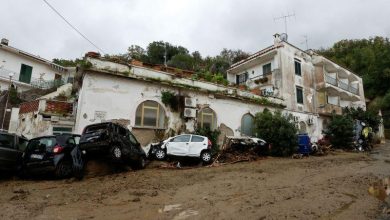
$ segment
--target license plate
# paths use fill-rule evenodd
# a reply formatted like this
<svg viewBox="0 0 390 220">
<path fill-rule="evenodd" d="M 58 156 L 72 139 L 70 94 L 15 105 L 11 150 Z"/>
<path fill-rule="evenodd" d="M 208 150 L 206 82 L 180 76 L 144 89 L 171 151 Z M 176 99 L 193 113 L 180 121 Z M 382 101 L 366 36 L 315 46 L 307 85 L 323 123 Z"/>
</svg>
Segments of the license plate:
<svg viewBox="0 0 390 220">
<path fill-rule="evenodd" d="M 43 155 L 35 154 L 31 154 L 30 158 L 31 157 L 33 159 L 41 159 L 39 160 L 43 159 Z"/>
</svg>

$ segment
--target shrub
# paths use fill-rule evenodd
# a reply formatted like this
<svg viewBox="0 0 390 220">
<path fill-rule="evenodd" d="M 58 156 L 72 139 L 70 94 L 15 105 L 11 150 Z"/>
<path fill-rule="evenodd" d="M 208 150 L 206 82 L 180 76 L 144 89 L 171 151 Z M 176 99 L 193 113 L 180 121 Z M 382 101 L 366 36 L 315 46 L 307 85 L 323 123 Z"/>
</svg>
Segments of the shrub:
<svg viewBox="0 0 390 220">
<path fill-rule="evenodd" d="M 294 122 L 292 120 L 292 116 L 283 116 L 280 111 L 273 113 L 266 109 L 261 113 L 257 113 L 255 117 L 254 129 L 256 136 L 263 139 L 272 145 L 270 152 L 271 155 L 276 156 L 287 156 L 292 155 L 296 151 L 298 144 L 297 129 Z"/>
<path fill-rule="evenodd" d="M 167 91 L 162 91 L 161 94 L 161 100 L 164 104 L 164 105 L 168 106 L 173 110 L 175 111 L 178 110 L 178 100 L 176 96 L 173 92 Z"/>
<path fill-rule="evenodd" d="M 336 148 L 346 149 L 350 148 L 353 142 L 354 135 L 354 122 L 352 118 L 347 115 L 333 115 L 331 120 L 328 126 L 327 130 L 325 130 L 325 134 L 329 136 L 331 144 Z"/>
<path fill-rule="evenodd" d="M 348 116 L 352 119 L 355 119 L 364 122 L 369 126 L 376 132 L 379 130 L 379 126 L 381 123 L 381 117 L 377 114 L 379 113 L 371 110 L 365 111 L 361 108 L 351 108 L 345 107 L 347 108 L 343 108 L 343 113 Z"/>
</svg>

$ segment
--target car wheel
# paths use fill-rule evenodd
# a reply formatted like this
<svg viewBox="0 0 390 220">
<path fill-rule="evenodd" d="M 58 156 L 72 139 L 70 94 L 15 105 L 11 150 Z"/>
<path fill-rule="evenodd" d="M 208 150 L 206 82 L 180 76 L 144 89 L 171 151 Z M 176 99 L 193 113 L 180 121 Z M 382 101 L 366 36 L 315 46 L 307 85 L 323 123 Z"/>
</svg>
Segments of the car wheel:
<svg viewBox="0 0 390 220">
<path fill-rule="evenodd" d="M 144 169 L 146 165 L 146 160 L 144 156 L 142 156 L 136 161 L 135 161 L 133 166 L 132 167 L 132 168 L 137 170 L 142 169 Z"/>
<path fill-rule="evenodd" d="M 202 161 L 203 162 L 207 164 L 211 162 L 212 157 L 210 151 L 203 151 L 200 156 L 200 157 Z"/>
<path fill-rule="evenodd" d="M 72 165 L 71 161 L 65 160 L 63 160 L 58 163 L 55 170 L 55 176 L 58 178 L 62 178 L 69 177 L 72 173 Z"/>
<path fill-rule="evenodd" d="M 166 154 L 165 150 L 164 150 L 160 148 L 158 148 L 155 153 L 155 156 L 157 160 L 164 160 L 166 156 Z"/>
<path fill-rule="evenodd" d="M 116 146 L 112 147 L 111 151 L 111 155 L 113 159 L 117 161 L 120 160 L 121 160 L 122 156 L 122 151 L 120 147 Z"/>
</svg>

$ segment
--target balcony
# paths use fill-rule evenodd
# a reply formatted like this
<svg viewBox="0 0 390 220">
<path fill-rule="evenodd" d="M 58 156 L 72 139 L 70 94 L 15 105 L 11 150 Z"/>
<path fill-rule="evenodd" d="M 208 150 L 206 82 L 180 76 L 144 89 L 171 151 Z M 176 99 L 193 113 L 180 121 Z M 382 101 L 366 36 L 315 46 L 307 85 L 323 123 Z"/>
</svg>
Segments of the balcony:
<svg viewBox="0 0 390 220">
<path fill-rule="evenodd" d="M 338 80 L 338 87 L 344 90 L 349 91 L 349 85 L 348 84 L 343 82 L 340 80 Z"/>
<path fill-rule="evenodd" d="M 325 105 L 318 107 L 318 114 L 327 115 L 332 115 L 334 113 L 339 115 L 342 114 L 342 107 L 336 105 L 330 104 L 325 104 Z"/>
<path fill-rule="evenodd" d="M 326 82 L 332 85 L 337 86 L 337 79 L 330 76 L 326 74 L 325 76 Z"/>
<path fill-rule="evenodd" d="M 356 95 L 359 95 L 359 93 L 358 89 L 350 85 L 348 91 Z"/>
<path fill-rule="evenodd" d="M 346 83 L 331 76 L 327 74 L 325 74 L 325 82 L 328 84 L 332 85 L 345 91 L 351 93 L 355 95 L 359 95 L 359 91 L 358 88 L 353 87 L 351 84 Z M 318 83 L 317 86 L 320 89 L 325 89 L 326 87 L 327 86 L 322 83 Z"/>
</svg>

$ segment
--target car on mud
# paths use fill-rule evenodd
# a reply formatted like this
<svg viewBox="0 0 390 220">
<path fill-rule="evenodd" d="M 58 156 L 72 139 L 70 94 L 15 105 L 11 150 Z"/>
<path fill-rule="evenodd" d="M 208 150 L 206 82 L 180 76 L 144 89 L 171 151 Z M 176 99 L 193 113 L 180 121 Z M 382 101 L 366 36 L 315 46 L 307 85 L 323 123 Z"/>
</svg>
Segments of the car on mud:
<svg viewBox="0 0 390 220">
<path fill-rule="evenodd" d="M 16 135 L 1 131 L 0 134 L 0 170 L 3 171 L 18 171 L 21 169 L 22 159 L 23 154 L 26 147 L 28 143 L 27 139 L 21 136 Z"/>
<path fill-rule="evenodd" d="M 198 158 L 204 163 L 210 163 L 212 160 L 212 151 L 211 153 L 212 143 L 208 138 L 204 136 L 188 134 L 184 134 L 176 136 L 167 139 L 157 144 L 152 144 L 150 151 L 150 155 L 154 156 L 158 160 L 163 160 L 167 157 L 171 156 L 188 157 L 193 157 Z"/>
<path fill-rule="evenodd" d="M 146 155 L 140 144 L 132 133 L 126 128 L 119 124 L 111 122 L 106 122 L 104 123 L 99 123 L 86 126 L 83 131 L 80 141 L 80 148 L 87 158 L 96 158 L 101 157 L 108 158 L 117 164 L 129 164 L 134 169 L 144 169 L 146 162 Z"/>
<path fill-rule="evenodd" d="M 44 136 L 31 139 L 28 144 L 23 155 L 22 170 L 23 176 L 28 176 L 39 173 L 54 173 L 56 177 L 61 178 L 71 177 L 72 175 L 80 179 L 82 178 L 83 162 L 81 156 L 81 152 L 78 147 L 76 141 L 79 137 L 79 135 L 65 134 Z"/>
</svg>

